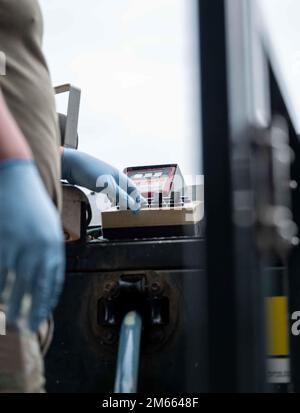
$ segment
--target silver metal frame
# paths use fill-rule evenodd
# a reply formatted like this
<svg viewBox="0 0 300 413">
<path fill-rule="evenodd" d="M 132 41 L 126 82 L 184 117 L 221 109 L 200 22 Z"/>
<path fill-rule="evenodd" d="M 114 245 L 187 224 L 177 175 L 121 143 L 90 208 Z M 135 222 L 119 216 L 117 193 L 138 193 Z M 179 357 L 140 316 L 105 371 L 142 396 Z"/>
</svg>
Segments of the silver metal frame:
<svg viewBox="0 0 300 413">
<path fill-rule="evenodd" d="M 67 116 L 65 134 L 65 141 L 64 146 L 70 148 L 77 149 L 78 143 L 77 133 L 78 127 L 79 114 L 81 95 L 81 90 L 78 88 L 70 84 L 64 84 L 54 88 L 56 94 L 60 94 L 69 92 L 68 106 L 67 111 Z"/>
</svg>

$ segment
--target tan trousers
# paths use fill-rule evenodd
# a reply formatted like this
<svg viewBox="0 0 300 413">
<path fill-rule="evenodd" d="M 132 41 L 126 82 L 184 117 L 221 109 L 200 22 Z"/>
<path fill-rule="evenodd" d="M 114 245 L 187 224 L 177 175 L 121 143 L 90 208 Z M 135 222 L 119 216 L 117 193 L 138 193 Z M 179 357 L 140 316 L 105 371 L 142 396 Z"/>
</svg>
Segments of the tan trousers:
<svg viewBox="0 0 300 413">
<path fill-rule="evenodd" d="M 43 358 L 51 342 L 53 334 L 53 322 L 52 318 L 42 324 L 38 334 L 33 333 L 25 329 L 19 329 L 8 327 L 6 329 L 6 335 L 0 337 L 0 393 L 45 393 L 44 363 Z"/>
<path fill-rule="evenodd" d="M 44 392 L 45 379 L 44 378 L 44 369 L 42 356 L 38 340 L 37 335 L 27 331 L 18 331 L 14 329 L 7 328 L 7 334 L 4 336 L 0 336 L 0 393 L 37 393 Z"/>
</svg>

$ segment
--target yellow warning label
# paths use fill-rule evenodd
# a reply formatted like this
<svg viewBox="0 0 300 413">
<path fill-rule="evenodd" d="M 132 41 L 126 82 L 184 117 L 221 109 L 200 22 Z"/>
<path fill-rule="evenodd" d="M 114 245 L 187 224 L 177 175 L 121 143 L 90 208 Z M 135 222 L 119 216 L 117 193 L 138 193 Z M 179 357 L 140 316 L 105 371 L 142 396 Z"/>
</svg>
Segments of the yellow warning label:
<svg viewBox="0 0 300 413">
<path fill-rule="evenodd" d="M 283 296 L 277 296 L 275 297 L 270 297 L 266 299 L 267 333 L 267 352 L 269 356 L 289 356 L 288 321 L 288 302 L 287 297 Z"/>
</svg>

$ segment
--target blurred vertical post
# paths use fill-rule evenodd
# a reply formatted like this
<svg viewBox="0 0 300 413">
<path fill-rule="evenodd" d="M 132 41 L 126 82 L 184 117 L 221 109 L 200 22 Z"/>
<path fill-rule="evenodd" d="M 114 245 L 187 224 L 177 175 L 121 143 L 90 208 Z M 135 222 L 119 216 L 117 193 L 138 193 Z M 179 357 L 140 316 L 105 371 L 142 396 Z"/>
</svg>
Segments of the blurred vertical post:
<svg viewBox="0 0 300 413">
<path fill-rule="evenodd" d="M 265 350 L 264 299 L 262 269 L 262 261 L 258 250 L 255 223 L 255 185 L 253 181 L 253 162 L 251 149 L 254 129 L 258 131 L 269 123 L 269 119 L 267 70 L 256 29 L 256 18 L 252 0 L 199 0 L 201 63 L 201 79 L 203 150 L 205 182 L 206 242 L 206 257 L 208 292 L 209 387 L 211 392 L 260 392 L 265 390 Z"/>
</svg>

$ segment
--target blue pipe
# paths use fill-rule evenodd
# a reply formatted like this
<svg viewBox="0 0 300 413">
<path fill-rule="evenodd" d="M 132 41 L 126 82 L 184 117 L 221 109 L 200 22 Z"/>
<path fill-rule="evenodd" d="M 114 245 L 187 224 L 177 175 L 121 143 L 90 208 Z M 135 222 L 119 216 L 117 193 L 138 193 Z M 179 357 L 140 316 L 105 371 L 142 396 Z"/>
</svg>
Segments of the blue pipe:
<svg viewBox="0 0 300 413">
<path fill-rule="evenodd" d="M 114 392 L 117 393 L 136 393 L 137 391 L 138 372 L 139 368 L 140 344 L 142 325 L 142 321 L 140 315 L 136 312 L 129 312 L 124 319 L 121 328 L 119 345 L 117 363 L 117 368 Z"/>
</svg>

